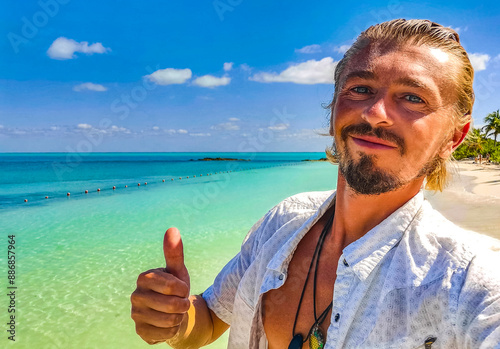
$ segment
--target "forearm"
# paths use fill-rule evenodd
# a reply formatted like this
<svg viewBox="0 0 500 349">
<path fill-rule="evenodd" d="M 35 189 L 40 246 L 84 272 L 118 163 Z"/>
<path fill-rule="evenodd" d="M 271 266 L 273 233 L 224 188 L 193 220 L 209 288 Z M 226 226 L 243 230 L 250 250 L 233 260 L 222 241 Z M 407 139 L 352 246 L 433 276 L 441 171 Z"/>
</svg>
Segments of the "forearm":
<svg viewBox="0 0 500 349">
<path fill-rule="evenodd" d="M 184 318 L 180 326 L 179 332 L 171 339 L 166 342 L 167 344 L 176 349 L 190 349 L 199 348 L 207 345 L 217 339 L 220 334 L 214 338 L 214 324 L 210 310 L 202 297 L 198 295 L 193 295 L 189 297 L 191 305 L 187 313 L 185 313 Z"/>
</svg>

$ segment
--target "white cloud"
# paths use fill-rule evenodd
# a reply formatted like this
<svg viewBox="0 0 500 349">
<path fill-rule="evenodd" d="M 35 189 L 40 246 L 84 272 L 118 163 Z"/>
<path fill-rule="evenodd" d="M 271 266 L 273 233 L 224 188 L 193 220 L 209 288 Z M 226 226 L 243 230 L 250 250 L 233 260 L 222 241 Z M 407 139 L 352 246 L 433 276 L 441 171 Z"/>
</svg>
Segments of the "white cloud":
<svg viewBox="0 0 500 349">
<path fill-rule="evenodd" d="M 271 126 L 267 127 L 271 130 L 278 131 L 280 131 L 288 129 L 289 125 L 290 124 L 280 123 L 282 124 L 277 124 L 273 126 Z"/>
<path fill-rule="evenodd" d="M 152 82 L 156 83 L 158 85 L 183 84 L 192 77 L 192 72 L 189 68 L 183 69 L 167 68 L 165 69 L 160 69 L 156 71 L 149 75 L 146 75 L 145 78 L 147 78 Z"/>
<path fill-rule="evenodd" d="M 115 125 L 112 125 L 110 129 L 111 132 L 122 132 L 120 133 L 130 134 L 131 132 L 131 131 L 123 127 L 119 127 Z M 101 130 L 104 131 L 106 130 Z"/>
<path fill-rule="evenodd" d="M 226 122 L 228 123 L 221 123 L 217 125 L 211 126 L 211 129 L 218 130 L 223 130 L 230 131 L 239 130 L 240 128 L 240 126 L 236 125 L 235 124 L 231 122 Z"/>
<path fill-rule="evenodd" d="M 210 96 L 200 96 L 196 97 L 199 98 L 203 100 L 214 100 L 214 98 Z"/>
<path fill-rule="evenodd" d="M 23 135 L 28 134 L 28 132 L 24 130 L 21 130 L 15 129 L 11 131 L 11 134 L 18 135 Z"/>
<path fill-rule="evenodd" d="M 209 133 L 191 133 L 188 135 L 196 137 L 200 137 L 211 136 L 211 134 Z"/>
<path fill-rule="evenodd" d="M 290 82 L 300 84 L 333 84 L 333 76 L 335 67 L 338 62 L 336 62 L 330 57 L 326 57 L 319 61 L 311 60 L 291 66 L 280 73 L 269 73 L 263 72 L 255 74 L 249 78 L 250 80 L 264 83 L 279 82 Z"/>
<path fill-rule="evenodd" d="M 0 129 L 3 129 L 5 127 L 2 125 L 0 125 Z"/>
<path fill-rule="evenodd" d="M 107 91 L 107 88 L 102 85 L 98 84 L 90 83 L 92 82 L 86 82 L 88 83 L 83 83 L 75 86 L 74 85 L 73 90 L 78 92 L 86 90 L 92 91 L 96 91 L 100 92 Z"/>
<path fill-rule="evenodd" d="M 76 126 L 80 129 L 90 129 L 93 127 L 89 124 L 83 123 L 79 124 Z"/>
<path fill-rule="evenodd" d="M 500 62 L 500 54 L 498 54 L 493 60 L 496 62 Z"/>
<path fill-rule="evenodd" d="M 151 128 L 155 131 L 158 131 L 160 128 L 158 126 L 154 126 Z"/>
<path fill-rule="evenodd" d="M 335 51 L 341 54 L 345 54 L 346 51 L 347 53 L 347 50 L 352 46 L 350 45 L 342 45 L 334 48 Z"/>
<path fill-rule="evenodd" d="M 232 117 L 227 120 L 231 121 L 240 121 L 240 119 L 235 117 Z"/>
<path fill-rule="evenodd" d="M 239 66 L 243 71 L 250 71 L 252 69 L 248 64 L 244 63 Z"/>
<path fill-rule="evenodd" d="M 464 27 L 461 27 L 447 26 L 457 32 L 459 34 L 463 33 L 461 32 L 466 32 L 468 30 L 468 26 Z"/>
<path fill-rule="evenodd" d="M 309 140 L 318 139 L 324 138 L 324 136 L 321 136 L 321 133 L 324 133 L 324 130 L 306 129 L 302 129 L 292 132 L 284 132 L 277 134 L 277 138 L 280 139 L 289 139 L 291 138 L 296 140 L 299 139 Z"/>
<path fill-rule="evenodd" d="M 187 134 L 188 132 L 188 131 L 184 129 L 181 129 L 177 130 L 178 133 L 183 134 Z"/>
<path fill-rule="evenodd" d="M 232 70 L 233 66 L 233 62 L 227 62 L 225 63 L 224 63 L 223 67 L 224 71 L 227 71 L 225 72 Z"/>
<path fill-rule="evenodd" d="M 295 49 L 295 52 L 299 53 L 310 54 L 317 53 L 321 52 L 321 46 L 317 44 L 315 44 L 311 45 L 305 46 L 299 49 Z"/>
<path fill-rule="evenodd" d="M 64 60 L 76 58 L 75 53 L 84 53 L 90 55 L 96 53 L 100 54 L 105 53 L 110 51 L 112 49 L 104 47 L 101 43 L 94 43 L 90 45 L 86 41 L 78 42 L 74 40 L 63 37 L 59 37 L 52 43 L 47 52 L 48 56 L 53 59 Z"/>
<path fill-rule="evenodd" d="M 164 131 L 165 133 L 174 134 L 178 132 L 174 129 L 165 129 Z"/>
<path fill-rule="evenodd" d="M 194 80 L 194 84 L 201 87 L 213 88 L 214 87 L 227 85 L 231 82 L 231 78 L 225 76 L 220 78 L 210 75 L 205 75 Z"/>
<path fill-rule="evenodd" d="M 473 54 L 469 54 L 469 58 L 473 67 L 476 72 L 481 71 L 486 69 L 486 66 L 490 59 L 490 57 L 488 54 L 472 53 Z"/>
</svg>

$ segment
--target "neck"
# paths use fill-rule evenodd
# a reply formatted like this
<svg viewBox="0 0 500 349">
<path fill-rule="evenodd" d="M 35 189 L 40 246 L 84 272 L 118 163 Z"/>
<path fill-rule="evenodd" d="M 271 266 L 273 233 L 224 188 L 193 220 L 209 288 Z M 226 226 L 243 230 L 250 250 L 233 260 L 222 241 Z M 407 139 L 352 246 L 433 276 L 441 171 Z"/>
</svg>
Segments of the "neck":
<svg viewBox="0 0 500 349">
<path fill-rule="evenodd" d="M 377 195 L 364 195 L 356 193 L 353 189 L 348 186 L 345 180 L 339 170 L 336 196 L 335 209 L 335 216 L 333 224 L 333 237 L 332 242 L 343 248 L 364 235 L 412 198 L 418 193 L 423 183 L 423 178 L 416 179 L 403 187 L 393 191 Z"/>
</svg>

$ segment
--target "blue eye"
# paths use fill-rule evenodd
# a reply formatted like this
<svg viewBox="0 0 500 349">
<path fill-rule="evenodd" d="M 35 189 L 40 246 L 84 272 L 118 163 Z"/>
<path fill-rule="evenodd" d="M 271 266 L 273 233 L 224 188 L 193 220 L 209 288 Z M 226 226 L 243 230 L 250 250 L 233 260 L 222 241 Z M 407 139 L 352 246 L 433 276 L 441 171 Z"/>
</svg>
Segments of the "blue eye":
<svg viewBox="0 0 500 349">
<path fill-rule="evenodd" d="M 421 98 L 415 95 L 406 95 L 404 98 L 410 102 L 415 103 L 421 103 L 424 101 Z"/>
<path fill-rule="evenodd" d="M 352 89 L 354 92 L 362 94 L 365 94 L 369 92 L 369 89 L 366 87 L 356 87 Z"/>
</svg>

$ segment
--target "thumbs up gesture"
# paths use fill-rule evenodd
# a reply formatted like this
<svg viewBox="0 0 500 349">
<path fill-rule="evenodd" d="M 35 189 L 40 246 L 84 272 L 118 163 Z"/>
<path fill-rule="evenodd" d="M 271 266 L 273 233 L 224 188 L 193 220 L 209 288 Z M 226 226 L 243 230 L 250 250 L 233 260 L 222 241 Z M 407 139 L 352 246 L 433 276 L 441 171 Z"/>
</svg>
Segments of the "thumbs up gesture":
<svg viewBox="0 0 500 349">
<path fill-rule="evenodd" d="M 190 290 L 190 280 L 188 271 L 184 263 L 184 258 L 182 240 L 178 228 L 169 228 L 164 235 L 163 248 L 166 267 L 153 269 L 140 274 L 137 281 L 137 287 L 131 296 L 132 309 L 131 315 L 136 325 L 136 332 L 143 340 L 150 344 L 163 342 L 175 336 L 178 332 L 190 306 L 189 296 Z"/>
</svg>

